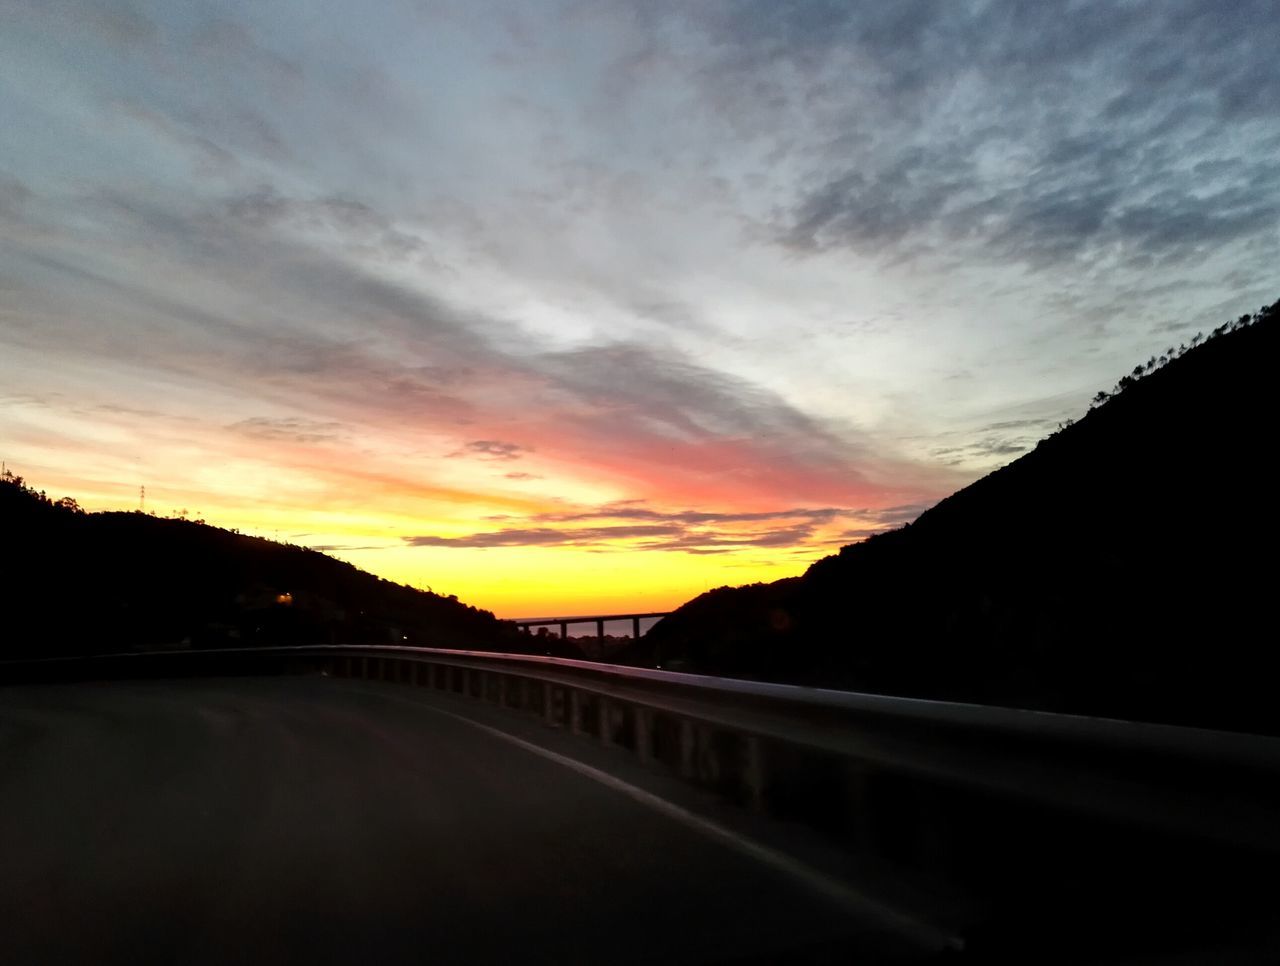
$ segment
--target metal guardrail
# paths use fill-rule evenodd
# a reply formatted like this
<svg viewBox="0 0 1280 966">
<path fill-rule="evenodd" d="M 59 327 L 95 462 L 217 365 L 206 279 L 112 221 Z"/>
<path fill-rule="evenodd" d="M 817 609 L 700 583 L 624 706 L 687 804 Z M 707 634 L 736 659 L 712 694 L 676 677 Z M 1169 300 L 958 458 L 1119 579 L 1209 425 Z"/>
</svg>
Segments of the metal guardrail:
<svg viewBox="0 0 1280 966">
<path fill-rule="evenodd" d="M 956 727 L 1056 741 L 1086 742 L 1137 752 L 1183 754 L 1280 770 L 1280 737 L 1004 707 L 837 690 L 620 665 L 546 655 L 395 645 L 305 645 L 160 651 L 122 652 L 102 655 L 68 656 L 0 661 L 0 684 L 5 669 L 65 666 L 105 661 L 142 662 L 240 656 L 268 657 L 342 654 L 381 655 L 477 661 L 584 672 L 592 677 L 670 685 L 720 697 L 758 698 L 792 707 L 859 714 L 944 727 Z"/>
<path fill-rule="evenodd" d="M 434 689 L 521 713 L 631 755 L 763 817 L 805 827 L 866 872 L 939 896 L 1008 896 L 1028 882 L 1077 882 L 1077 894 L 1094 894 L 1119 872 L 1150 866 L 1159 880 L 1171 859 L 1192 888 L 1211 889 L 1249 878 L 1235 870 L 1241 858 L 1266 872 L 1280 856 L 1280 738 L 749 681 L 537 655 L 401 646 L 321 645 L 138 653 L 0 663 L 0 682 L 217 674 L 314 673 Z M 1129 889 L 1108 902 L 1128 902 Z"/>
</svg>

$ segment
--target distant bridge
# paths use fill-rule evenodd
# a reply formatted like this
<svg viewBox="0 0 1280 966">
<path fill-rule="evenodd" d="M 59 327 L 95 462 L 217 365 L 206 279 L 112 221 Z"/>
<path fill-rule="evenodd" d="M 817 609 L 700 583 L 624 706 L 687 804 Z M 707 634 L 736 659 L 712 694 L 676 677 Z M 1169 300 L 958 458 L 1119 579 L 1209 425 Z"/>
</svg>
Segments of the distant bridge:
<svg viewBox="0 0 1280 966">
<path fill-rule="evenodd" d="M 632 639 L 637 640 L 641 637 L 640 622 L 645 619 L 662 618 L 668 616 L 670 612 L 649 612 L 645 613 L 634 613 L 517 620 L 513 622 L 519 629 L 527 633 L 534 627 L 558 627 L 560 639 L 564 640 L 568 638 L 568 628 L 573 625 L 594 624 L 597 638 L 603 639 L 605 635 L 605 624 L 609 622 L 631 621 L 632 627 Z"/>
</svg>

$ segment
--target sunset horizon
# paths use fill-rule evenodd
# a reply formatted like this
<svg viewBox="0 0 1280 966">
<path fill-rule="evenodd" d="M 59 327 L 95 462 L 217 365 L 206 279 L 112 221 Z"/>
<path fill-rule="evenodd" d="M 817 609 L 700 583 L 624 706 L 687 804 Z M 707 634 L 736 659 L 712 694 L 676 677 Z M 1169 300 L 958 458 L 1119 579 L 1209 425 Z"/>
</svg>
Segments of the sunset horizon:
<svg viewBox="0 0 1280 966">
<path fill-rule="evenodd" d="M 0 172 L 0 454 L 12 470 L 93 510 L 138 510 L 193 519 L 324 551 L 393 581 L 452 595 L 505 617 L 669 609 L 710 588 L 794 576 L 839 547 L 914 519 L 924 508 L 1030 449 L 1138 362 L 1265 301 L 1278 259 L 1274 112 L 1251 28 L 1263 9 L 1190 3 L 1144 15 L 1103 6 L 1080 18 L 990 5 L 849 10 L 791 5 L 501 5 L 482 18 L 452 3 L 351 12 L 243 5 L 93 4 L 16 4 L 0 45 L 0 121 L 10 136 Z"/>
</svg>

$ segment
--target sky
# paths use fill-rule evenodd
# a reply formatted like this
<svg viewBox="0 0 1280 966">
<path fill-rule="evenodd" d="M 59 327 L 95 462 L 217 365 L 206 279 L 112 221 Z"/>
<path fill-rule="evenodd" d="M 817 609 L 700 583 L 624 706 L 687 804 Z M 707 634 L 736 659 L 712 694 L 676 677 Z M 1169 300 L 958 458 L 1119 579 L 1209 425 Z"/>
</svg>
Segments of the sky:
<svg viewBox="0 0 1280 966">
<path fill-rule="evenodd" d="M 1280 7 L 1272 0 L 1048 3 L 899 0 L 316 2 L 0 0 L 0 458 L 38 487 L 97 509 L 146 507 L 323 550 L 375 573 L 515 617 L 668 609 L 709 588 L 793 575 L 840 546 L 912 519 L 933 502 L 1024 452 L 1141 360 L 1276 298 L 1280 249 Z"/>
</svg>

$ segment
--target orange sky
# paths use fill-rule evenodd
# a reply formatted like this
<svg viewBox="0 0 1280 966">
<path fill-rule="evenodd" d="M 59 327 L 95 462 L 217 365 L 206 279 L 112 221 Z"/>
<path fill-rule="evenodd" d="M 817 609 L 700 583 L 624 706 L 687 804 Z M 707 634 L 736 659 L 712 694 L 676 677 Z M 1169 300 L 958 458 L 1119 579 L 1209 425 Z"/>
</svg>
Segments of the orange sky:
<svg viewBox="0 0 1280 966">
<path fill-rule="evenodd" d="M 641 18 L 627 5 L 497 3 L 490 17 L 462 15 L 468 4 L 346 4 L 317 19 L 310 7 L 231 0 L 118 5 L 65 0 L 6 5 L 0 45 L 0 459 L 37 486 L 95 509 L 135 509 L 144 484 L 149 508 L 323 549 L 382 576 L 453 595 L 506 616 L 667 609 L 711 587 L 792 575 L 835 548 L 913 518 L 927 505 L 1026 451 L 1148 355 L 1274 297 L 1276 113 L 1268 84 L 1278 61 L 1248 12 L 1229 17 L 1204 0 L 1206 32 L 1175 10 L 1065 18 L 1048 3 L 1010 19 L 997 4 L 923 4 L 913 30 L 899 29 L 897 4 L 781 4 L 764 19 L 753 6 L 658 5 Z"/>
<path fill-rule="evenodd" d="M 415 461 L 336 441 L 266 438 L 174 417 L 99 409 L 90 422 L 82 412 L 64 416 L 45 404 L 8 399 L 11 446 L 26 457 L 9 467 L 52 496 L 73 495 L 90 510 L 138 508 L 140 486 L 146 486 L 146 510 L 162 516 L 185 512 L 215 525 L 320 549 L 381 576 L 459 598 L 508 617 L 669 609 L 710 587 L 796 575 L 815 558 L 849 541 L 857 529 L 877 529 L 901 517 L 839 504 L 834 482 L 817 476 L 808 482 L 809 500 L 781 507 L 747 483 L 730 479 L 718 490 L 712 473 L 638 479 L 630 461 L 575 464 L 529 454 L 517 460 L 459 454 L 446 443 L 437 458 Z M 782 469 L 768 469 L 760 486 L 775 486 Z M 738 459 L 712 445 L 705 458 Z M 646 462 L 655 455 L 644 451 L 634 458 Z M 691 456 L 674 447 L 675 460 Z M 507 479 L 515 471 L 529 478 Z"/>
</svg>

